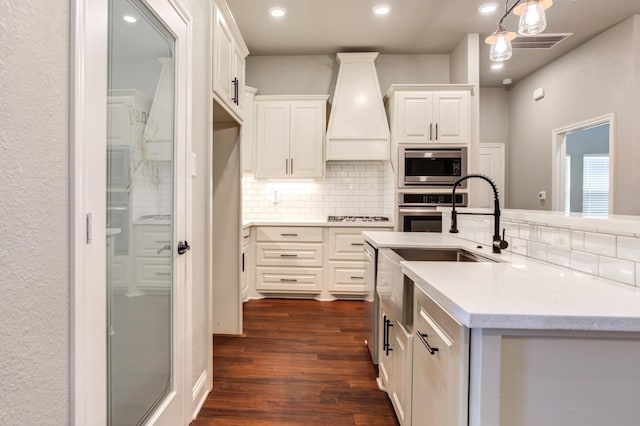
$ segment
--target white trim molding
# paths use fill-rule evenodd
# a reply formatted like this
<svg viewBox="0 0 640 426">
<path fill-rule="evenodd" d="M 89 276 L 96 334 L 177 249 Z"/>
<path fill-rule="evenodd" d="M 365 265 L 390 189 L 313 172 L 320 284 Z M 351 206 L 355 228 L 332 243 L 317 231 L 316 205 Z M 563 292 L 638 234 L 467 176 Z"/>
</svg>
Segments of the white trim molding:
<svg viewBox="0 0 640 426">
<path fill-rule="evenodd" d="M 71 178 L 70 223 L 70 279 L 71 283 L 70 358 L 70 422 L 74 425 L 97 425 L 106 424 L 107 417 L 106 336 L 106 271 L 87 270 L 87 266 L 102 258 L 104 265 L 106 238 L 103 232 L 91 232 L 91 229 L 105 229 L 104 206 L 104 192 L 89 189 L 106 187 L 106 163 L 104 159 L 106 147 L 108 0 L 78 0 L 72 3 L 72 42 L 70 70 L 71 108 L 70 174 Z"/>
<path fill-rule="evenodd" d="M 609 159 L 610 163 L 609 172 L 609 214 L 613 213 L 613 209 L 616 201 L 615 194 L 616 133 L 615 118 L 614 112 L 563 127 L 552 130 L 552 211 L 559 211 L 563 210 L 565 196 L 564 191 L 565 164 L 564 159 L 566 155 L 566 134 L 569 133 L 605 124 L 609 124 Z"/>
</svg>

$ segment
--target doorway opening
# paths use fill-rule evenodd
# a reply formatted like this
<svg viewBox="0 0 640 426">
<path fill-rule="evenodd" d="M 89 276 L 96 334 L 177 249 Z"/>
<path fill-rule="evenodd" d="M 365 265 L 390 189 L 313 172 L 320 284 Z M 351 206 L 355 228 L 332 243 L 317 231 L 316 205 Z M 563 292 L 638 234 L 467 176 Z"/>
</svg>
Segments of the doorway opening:
<svg viewBox="0 0 640 426">
<path fill-rule="evenodd" d="M 611 213 L 613 202 L 613 184 L 614 120 L 612 114 L 559 129 L 553 130 L 553 191 L 552 208 L 567 213 L 580 213 L 591 216 L 605 216 Z"/>
</svg>

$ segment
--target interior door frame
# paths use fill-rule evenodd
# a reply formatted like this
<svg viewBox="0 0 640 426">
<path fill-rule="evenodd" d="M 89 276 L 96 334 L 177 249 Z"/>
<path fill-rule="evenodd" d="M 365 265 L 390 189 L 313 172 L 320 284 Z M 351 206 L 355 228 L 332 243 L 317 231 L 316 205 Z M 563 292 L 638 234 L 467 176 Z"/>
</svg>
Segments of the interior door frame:
<svg viewBox="0 0 640 426">
<path fill-rule="evenodd" d="M 71 2 L 71 10 L 70 100 L 70 174 L 71 178 L 70 199 L 70 334 L 70 423 L 74 425 L 101 425 L 107 422 L 107 318 L 106 265 L 106 235 L 101 230 L 106 229 L 106 160 L 108 33 L 109 0 L 76 0 Z M 186 27 L 185 35 L 176 42 L 176 81 L 183 84 L 176 84 L 177 125 L 174 131 L 178 139 L 183 139 L 182 152 L 176 151 L 175 172 L 185 174 L 184 178 L 175 180 L 183 182 L 186 199 L 185 206 L 176 206 L 185 219 L 183 239 L 191 240 L 191 180 L 186 161 L 191 158 L 192 18 L 180 0 L 141 0 L 151 11 L 158 7 L 171 7 Z M 174 359 L 180 359 L 171 367 L 181 369 L 181 382 L 191 377 L 192 347 L 192 327 L 188 303 L 191 293 L 191 257 L 187 255 L 185 270 L 185 288 L 178 290 L 173 310 L 184 336 L 181 353 L 175 353 Z M 186 383 L 181 383 L 184 401 L 180 401 L 185 425 L 190 421 L 191 392 L 187 391 Z M 178 163 L 185 163 L 181 169 Z"/>
<path fill-rule="evenodd" d="M 589 119 L 563 127 L 552 130 L 552 211 L 564 211 L 565 187 L 565 178 L 566 134 L 569 133 L 605 124 L 609 124 L 609 204 L 608 208 L 609 214 L 612 214 L 615 201 L 615 146 L 616 137 L 615 114 L 611 113 Z"/>
</svg>

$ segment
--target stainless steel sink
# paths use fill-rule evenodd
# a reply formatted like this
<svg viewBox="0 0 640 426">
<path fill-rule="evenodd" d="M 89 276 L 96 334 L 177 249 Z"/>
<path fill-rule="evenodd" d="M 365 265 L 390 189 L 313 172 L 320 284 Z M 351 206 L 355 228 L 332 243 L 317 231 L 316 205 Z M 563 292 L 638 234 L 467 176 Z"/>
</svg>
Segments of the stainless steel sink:
<svg viewBox="0 0 640 426">
<path fill-rule="evenodd" d="M 392 250 L 396 253 L 405 261 L 434 261 L 457 262 L 497 262 L 494 260 L 463 249 L 458 249 L 454 248 L 448 249 L 418 248 L 401 248 Z"/>
</svg>

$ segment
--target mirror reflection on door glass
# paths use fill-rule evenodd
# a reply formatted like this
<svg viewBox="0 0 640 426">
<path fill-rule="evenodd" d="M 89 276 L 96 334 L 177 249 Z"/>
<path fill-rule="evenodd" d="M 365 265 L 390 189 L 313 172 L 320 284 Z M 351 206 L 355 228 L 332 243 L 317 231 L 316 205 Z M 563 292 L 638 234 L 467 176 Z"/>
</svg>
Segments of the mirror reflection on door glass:
<svg viewBox="0 0 640 426">
<path fill-rule="evenodd" d="M 605 124 L 567 133 L 565 137 L 566 148 L 564 186 L 565 199 L 564 204 L 565 212 L 578 212 L 593 216 L 603 216 L 609 213 L 609 204 L 609 124 Z"/>
<path fill-rule="evenodd" d="M 107 167 L 107 270 L 109 330 L 108 351 L 109 423 L 113 425 L 132 425 L 144 422 L 169 392 L 172 384 L 171 365 L 173 257 L 173 213 L 174 53 L 174 39 L 140 0 L 110 0 L 109 20 Z"/>
</svg>

